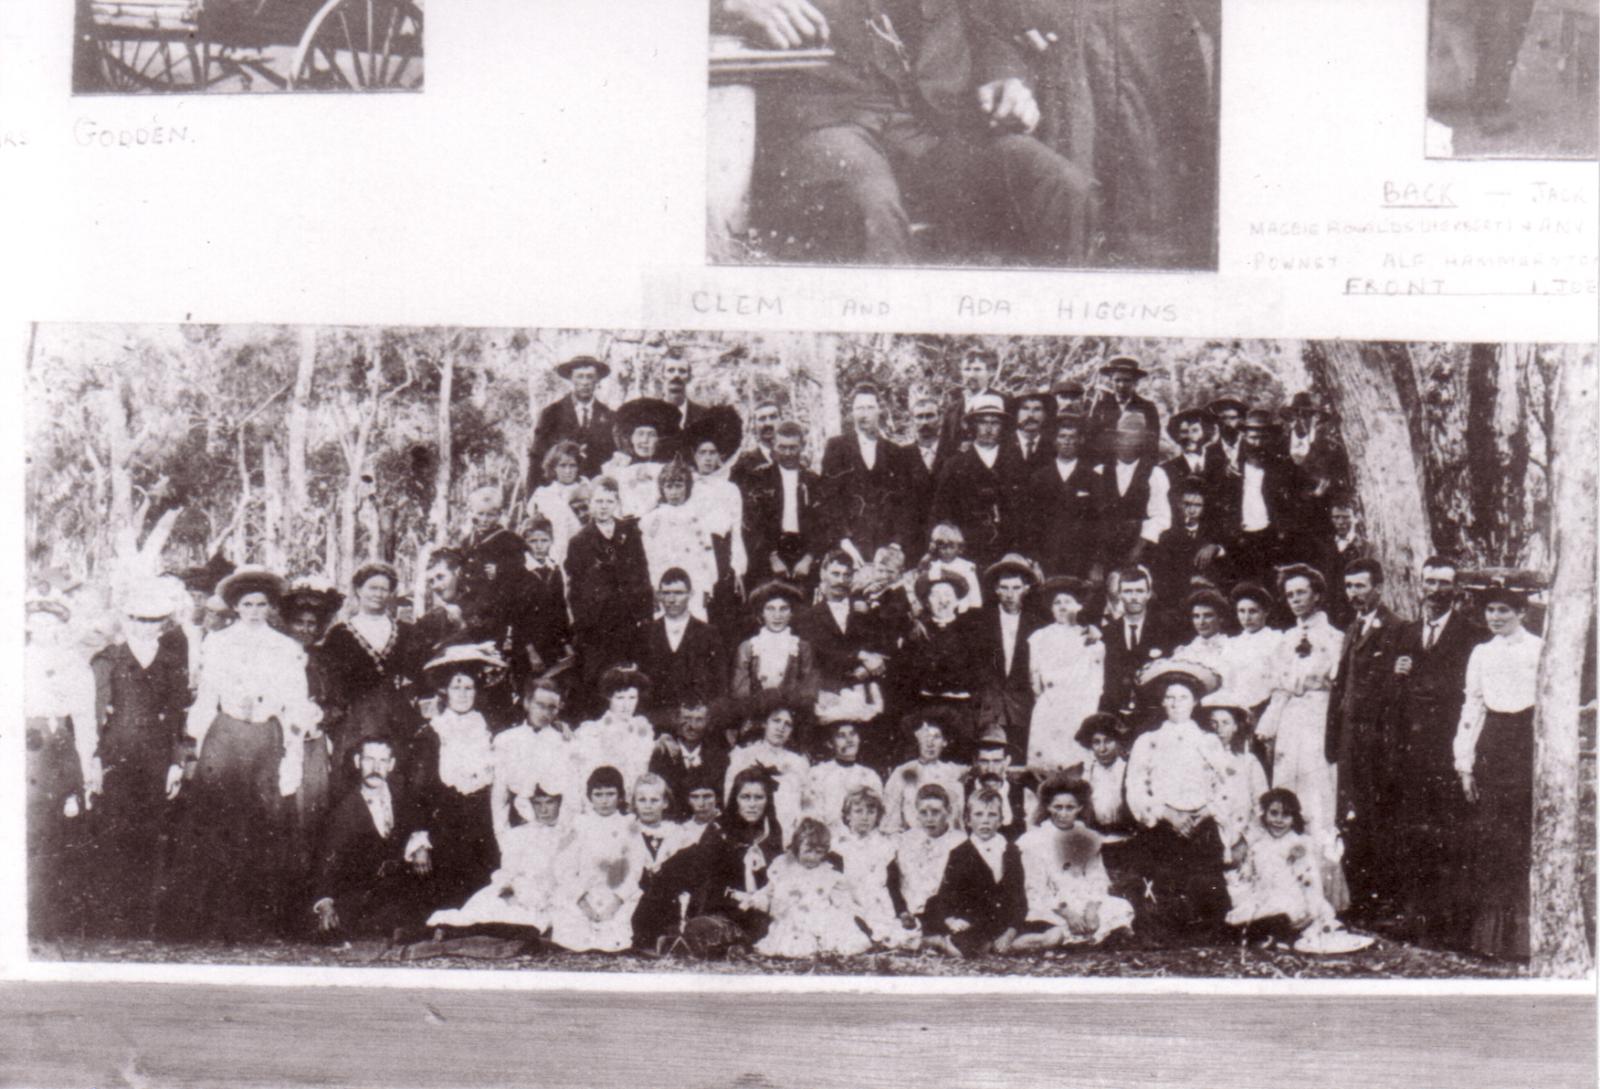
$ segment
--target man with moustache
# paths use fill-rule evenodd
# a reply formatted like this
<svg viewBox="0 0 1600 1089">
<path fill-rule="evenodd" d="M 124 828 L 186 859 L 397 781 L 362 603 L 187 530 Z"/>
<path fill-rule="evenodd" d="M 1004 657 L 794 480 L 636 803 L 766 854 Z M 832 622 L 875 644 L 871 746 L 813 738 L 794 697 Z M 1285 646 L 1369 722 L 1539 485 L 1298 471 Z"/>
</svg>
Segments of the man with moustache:
<svg viewBox="0 0 1600 1089">
<path fill-rule="evenodd" d="M 692 367 L 690 362 L 680 354 L 673 353 L 668 355 L 663 365 L 664 400 L 675 408 L 679 415 L 677 431 L 679 435 L 684 434 L 692 422 L 697 420 L 708 411 L 708 406 L 691 401 L 688 395 L 689 386 L 692 379 Z M 689 451 L 684 451 L 686 458 Z"/>
<path fill-rule="evenodd" d="M 926 542 L 932 529 L 931 510 L 937 482 L 946 465 L 958 450 L 959 444 L 946 440 L 938 400 L 926 393 L 914 395 L 910 405 L 915 439 L 906 449 L 912 456 L 907 460 L 913 492 L 911 541 L 918 545 Z"/>
<path fill-rule="evenodd" d="M 1473 649 L 1489 637 L 1457 604 L 1457 564 L 1446 558 L 1433 555 L 1422 563 L 1423 615 L 1401 625 L 1394 670 L 1396 679 L 1394 711 L 1397 721 L 1397 802 L 1389 828 L 1398 832 L 1395 865 L 1401 909 L 1408 938 L 1464 948 L 1466 920 L 1455 903 L 1454 876 L 1462 860 L 1461 828 L 1468 822 L 1467 808 L 1454 772 L 1452 746 L 1464 699 L 1466 672 Z"/>
<path fill-rule="evenodd" d="M 1011 403 L 1014 426 L 1013 440 L 1029 475 L 1053 459 L 1055 450 L 1050 426 L 1054 413 L 1054 401 L 1049 391 L 1028 391 L 1013 397 Z"/>
<path fill-rule="evenodd" d="M 592 478 L 615 451 L 613 410 L 595 396 L 598 383 L 611 372 L 609 366 L 594 356 L 578 355 L 556 366 L 556 373 L 572 384 L 569 393 L 541 410 L 536 425 L 530 457 L 530 472 L 532 477 L 526 490 L 528 495 L 545 481 L 537 479 L 549 450 L 559 442 L 570 439 L 580 445 L 580 475 Z"/>
<path fill-rule="evenodd" d="M 758 471 L 774 464 L 774 444 L 782 413 L 777 401 L 767 400 L 755 405 L 752 413 L 751 426 L 754 443 L 750 448 L 740 453 L 729 470 L 729 480 L 743 491 L 752 475 Z"/>
<path fill-rule="evenodd" d="M 1206 503 L 1205 529 L 1209 535 L 1216 532 L 1215 498 L 1225 471 L 1225 456 L 1210 443 L 1210 416 L 1205 410 L 1190 408 L 1175 414 L 1167 423 L 1168 436 L 1179 446 L 1179 453 L 1161 464 L 1168 477 L 1174 525 L 1180 521 L 1179 501 L 1184 488 L 1191 485 L 1198 488 Z"/>
<path fill-rule="evenodd" d="M 1230 582 L 1272 583 L 1276 565 L 1282 558 L 1285 528 L 1293 522 L 1296 472 L 1292 462 L 1272 449 L 1280 428 L 1269 411 L 1254 409 L 1245 415 L 1238 468 L 1226 470 L 1219 492 L 1219 503 L 1230 520 L 1221 526 Z"/>
</svg>

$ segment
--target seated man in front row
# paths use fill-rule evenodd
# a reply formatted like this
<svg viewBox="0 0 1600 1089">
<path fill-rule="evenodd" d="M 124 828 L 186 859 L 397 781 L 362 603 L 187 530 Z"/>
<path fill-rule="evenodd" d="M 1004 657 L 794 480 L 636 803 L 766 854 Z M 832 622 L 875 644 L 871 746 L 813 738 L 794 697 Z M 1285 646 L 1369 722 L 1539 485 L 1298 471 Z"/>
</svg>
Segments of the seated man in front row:
<svg viewBox="0 0 1600 1089">
<path fill-rule="evenodd" d="M 836 55 L 831 65 L 801 74 L 774 100 L 772 120 L 784 137 L 774 144 L 775 172 L 759 165 L 787 233 L 816 245 L 815 257 L 875 264 L 896 264 L 914 261 L 909 206 L 932 214 L 941 229 L 972 238 L 986 251 L 1059 268 L 1088 263 L 1088 227 L 1094 184 L 1091 175 L 1032 137 L 1040 111 L 1027 82 L 1025 61 L 1010 42 L 976 28 L 963 13 L 964 0 L 714 0 L 714 25 L 770 47 L 829 46 Z"/>
</svg>

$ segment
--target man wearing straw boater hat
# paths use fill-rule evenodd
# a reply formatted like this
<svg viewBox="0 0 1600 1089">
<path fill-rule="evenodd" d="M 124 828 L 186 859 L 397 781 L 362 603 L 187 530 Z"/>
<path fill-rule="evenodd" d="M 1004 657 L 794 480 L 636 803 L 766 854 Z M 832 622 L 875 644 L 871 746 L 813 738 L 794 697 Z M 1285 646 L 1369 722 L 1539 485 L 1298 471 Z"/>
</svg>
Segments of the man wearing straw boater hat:
<svg viewBox="0 0 1600 1089">
<path fill-rule="evenodd" d="M 568 440 L 578 443 L 580 450 L 580 471 L 585 478 L 595 475 L 614 452 L 614 414 L 611 408 L 595 396 L 598 383 L 610 373 L 610 366 L 592 355 L 579 355 L 564 361 L 555 368 L 557 374 L 570 383 L 572 388 L 567 394 L 541 409 L 536 425 L 530 460 L 530 471 L 536 477 L 549 450 L 559 442 Z"/>
<path fill-rule="evenodd" d="M 1021 534 L 1017 510 L 1028 469 L 1014 443 L 1001 442 L 1008 416 L 1003 399 L 997 394 L 985 393 L 972 398 L 966 418 L 973 437 L 971 446 L 957 454 L 944 470 L 936 488 L 931 515 L 932 522 L 951 522 L 962 531 L 970 560 L 981 566 L 995 562 L 1001 555 L 1016 548 Z"/>
</svg>

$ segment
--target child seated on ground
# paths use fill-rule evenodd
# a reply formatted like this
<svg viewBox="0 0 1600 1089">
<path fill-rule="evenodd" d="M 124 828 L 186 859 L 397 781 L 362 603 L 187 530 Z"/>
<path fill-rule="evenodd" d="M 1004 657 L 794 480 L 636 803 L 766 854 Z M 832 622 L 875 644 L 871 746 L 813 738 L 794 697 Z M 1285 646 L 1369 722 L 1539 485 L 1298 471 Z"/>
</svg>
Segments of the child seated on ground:
<svg viewBox="0 0 1600 1089">
<path fill-rule="evenodd" d="M 1013 947 L 1018 951 L 1053 948 L 1069 944 L 1098 943 L 1119 930 L 1130 929 L 1135 918 L 1132 906 L 1125 900 L 1111 895 L 1109 879 L 1100 853 L 1101 837 L 1082 822 L 1082 815 L 1091 808 L 1090 788 L 1082 779 L 1054 778 L 1041 786 L 1039 811 L 1035 818 L 1036 827 L 1019 841 L 1024 863 L 1028 916 Z"/>
<path fill-rule="evenodd" d="M 1229 924 L 1246 927 L 1246 938 L 1258 936 L 1264 945 L 1291 944 L 1298 953 L 1349 953 L 1371 946 L 1373 938 L 1344 931 L 1323 891 L 1317 844 L 1306 833 L 1301 804 L 1294 791 L 1277 787 L 1260 795 L 1260 819 L 1245 833 L 1236 881 L 1229 883 L 1233 905 L 1226 918 Z"/>
<path fill-rule="evenodd" d="M 574 734 L 579 774 L 585 778 L 598 767 L 611 766 L 622 775 L 624 783 L 630 785 L 647 772 L 656 742 L 654 727 L 647 718 L 637 712 L 642 697 L 650 683 L 649 678 L 635 666 L 630 663 L 609 668 L 600 677 L 600 689 L 609 706 L 600 718 L 583 723 Z"/>
<path fill-rule="evenodd" d="M 882 791 L 882 782 L 874 771 L 858 762 L 862 739 L 859 726 L 854 721 L 842 721 L 832 724 L 830 741 L 833 759 L 814 765 L 809 771 L 804 809 L 806 814 L 823 822 L 835 834 L 843 830 L 844 800 L 855 791 L 866 787 L 876 793 Z"/>
<path fill-rule="evenodd" d="M 556 901 L 552 914 L 551 941 L 565 950 L 618 952 L 628 948 L 633 939 L 632 917 L 641 893 L 640 879 L 647 857 L 634 825 L 624 812 L 624 781 L 618 769 L 607 765 L 595 769 L 587 779 L 588 811 L 575 818 L 572 838 L 557 865 Z"/>
<path fill-rule="evenodd" d="M 880 795 L 872 788 L 862 787 L 851 791 L 841 804 L 841 817 L 845 828 L 833 838 L 833 850 L 840 859 L 854 896 L 856 917 L 863 923 L 874 942 L 894 949 L 915 941 L 919 932 L 902 924 L 890 893 L 889 868 L 895 856 L 896 840 L 880 830 L 885 808 Z"/>
<path fill-rule="evenodd" d="M 914 828 L 918 820 L 920 789 L 928 785 L 940 786 L 953 814 L 959 814 L 965 800 L 965 789 L 962 782 L 966 766 L 942 760 L 943 754 L 957 733 L 947 708 L 931 707 L 922 712 L 906 716 L 902 727 L 915 741 L 917 756 L 895 768 L 885 781 L 886 830 L 892 833 Z"/>
<path fill-rule="evenodd" d="M 745 769 L 758 766 L 769 770 L 775 795 L 771 803 L 786 838 L 797 825 L 801 814 L 810 768 L 808 758 L 790 748 L 798 712 L 796 706 L 782 691 L 761 692 L 751 700 L 753 712 L 749 717 L 749 724 L 759 731 L 759 737 L 735 749 L 730 758 L 726 773 L 726 790 L 731 791 L 734 779 Z"/>
<path fill-rule="evenodd" d="M 895 837 L 895 854 L 888 871 L 890 895 L 902 928 L 922 932 L 922 917 L 932 896 L 938 891 L 950 853 L 961 840 L 961 834 L 952 828 L 950 794 L 939 784 L 923 784 L 916 793 L 916 826 L 903 831 Z"/>
<path fill-rule="evenodd" d="M 1076 736 L 1076 742 L 1091 753 L 1092 758 L 1085 767 L 1085 780 L 1091 788 L 1092 806 L 1083 818 L 1089 825 L 1100 832 L 1124 832 L 1133 830 L 1133 822 L 1124 801 L 1124 786 L 1127 764 L 1122 749 L 1120 723 L 1116 716 L 1105 712 L 1097 712 L 1086 716 Z"/>
<path fill-rule="evenodd" d="M 531 821 L 512 825 L 500 838 L 501 861 L 487 885 L 476 893 L 460 908 L 435 911 L 427 925 L 460 928 L 483 926 L 525 927 L 543 934 L 549 932 L 557 893 L 558 863 L 571 838 L 570 825 L 561 820 L 563 794 L 548 792 L 542 782 L 534 783 L 528 805 Z"/>
<path fill-rule="evenodd" d="M 756 943 L 756 951 L 772 957 L 797 958 L 824 955 L 852 955 L 866 952 L 871 944 L 865 932 L 856 921 L 852 891 L 836 857 L 830 853 L 831 836 L 826 826 L 813 818 L 802 818 L 786 852 L 769 866 L 767 885 L 752 893 L 734 892 L 735 899 L 748 909 L 765 912 L 772 920 L 766 934 Z"/>
<path fill-rule="evenodd" d="M 1018 847 L 1001 836 L 1002 796 L 994 790 L 983 789 L 969 800 L 967 811 L 968 837 L 950 852 L 939 889 L 929 902 L 924 917 L 924 944 L 951 956 L 968 957 L 990 952 L 1008 954 L 1026 917 L 1028 907 L 1022 858 Z"/>
</svg>

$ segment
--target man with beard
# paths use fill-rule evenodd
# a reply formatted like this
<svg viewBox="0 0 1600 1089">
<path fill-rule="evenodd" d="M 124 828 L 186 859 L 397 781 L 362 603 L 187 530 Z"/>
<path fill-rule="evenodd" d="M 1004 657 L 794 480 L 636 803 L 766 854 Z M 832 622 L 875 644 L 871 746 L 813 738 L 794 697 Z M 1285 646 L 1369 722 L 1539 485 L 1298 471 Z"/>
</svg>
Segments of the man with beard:
<svg viewBox="0 0 1600 1089">
<path fill-rule="evenodd" d="M 911 455 L 881 434 L 881 407 L 878 387 L 862 383 L 851 396 L 851 430 L 827 440 L 822 461 L 823 511 L 829 528 L 828 541 L 851 553 L 858 566 L 867 562 L 883 544 L 895 543 L 906 549 L 910 517 L 911 483 L 908 461 Z"/>
<path fill-rule="evenodd" d="M 389 781 L 396 762 L 390 742 L 383 739 L 367 739 L 360 744 L 354 757 L 359 783 L 342 798 L 330 818 L 319 859 L 312 910 L 320 933 L 328 938 L 388 936 L 418 926 L 426 917 L 429 906 L 427 892 L 432 874 L 432 848 L 426 831 L 417 828 L 405 792 Z"/>
<path fill-rule="evenodd" d="M 777 429 L 781 420 L 781 409 L 777 402 L 768 399 L 757 404 L 752 411 L 752 433 L 755 441 L 753 446 L 738 455 L 729 471 L 729 480 L 743 491 L 747 490 L 748 483 L 753 474 L 774 464 L 775 459 L 774 446 Z"/>
<path fill-rule="evenodd" d="M 112 937 L 149 938 L 155 921 L 159 883 L 165 872 L 160 845 L 169 823 L 170 804 L 179 792 L 187 749 L 184 727 L 188 701 L 188 647 L 180 630 L 162 631 L 175 603 L 160 585 L 145 585 L 132 592 L 124 605 L 123 639 L 97 653 L 92 662 L 99 733 L 98 758 L 101 768 L 101 792 L 97 802 L 97 833 L 94 838 L 97 931 Z"/>
<path fill-rule="evenodd" d="M 913 456 L 907 459 L 913 491 L 911 540 L 919 544 L 926 541 L 932 528 L 931 509 L 938 479 L 945 467 L 958 450 L 959 443 L 948 441 L 944 434 L 938 402 L 929 393 L 914 395 L 910 405 L 914 430 L 914 440 L 906 449 Z"/>
<path fill-rule="evenodd" d="M 1337 823 L 1345 843 L 1344 868 L 1351 889 L 1350 919 L 1366 923 L 1385 916 L 1396 907 L 1398 875 L 1392 837 L 1399 754 L 1392 710 L 1396 694 L 1396 666 L 1403 634 L 1400 621 L 1382 602 L 1383 570 L 1377 561 L 1365 558 L 1350 565 L 1344 572 L 1345 592 L 1355 615 L 1345 633 L 1339 668 L 1331 687 L 1325 741 L 1326 758 L 1337 766 Z"/>
<path fill-rule="evenodd" d="M 1394 667 L 1396 682 L 1394 712 L 1399 723 L 1396 755 L 1397 805 L 1389 827 L 1399 835 L 1394 871 L 1408 938 L 1464 948 L 1466 922 L 1455 903 L 1454 875 L 1461 861 L 1461 828 L 1467 824 L 1467 808 L 1454 772 L 1452 746 L 1464 699 L 1466 672 L 1473 649 L 1489 636 L 1457 608 L 1456 563 L 1434 555 L 1422 563 L 1423 606 L 1421 619 L 1402 623 Z"/>
<path fill-rule="evenodd" d="M 1061 379 L 1051 388 L 1055 404 L 1055 415 L 1058 419 L 1067 416 L 1085 416 L 1087 408 L 1084 387 L 1081 382 L 1070 379 Z"/>
<path fill-rule="evenodd" d="M 1026 551 L 1038 561 L 1046 576 L 1067 575 L 1099 583 L 1102 573 L 1099 534 L 1100 512 L 1097 505 L 1101 479 L 1095 466 L 1083 450 L 1085 423 L 1081 416 L 1065 415 L 1054 420 L 1054 459 L 1033 472 L 1027 484 L 1028 527 L 1031 531 Z"/>
<path fill-rule="evenodd" d="M 572 389 L 568 394 L 543 408 L 536 423 L 529 464 L 531 477 L 526 490 L 528 494 L 546 481 L 538 479 L 548 451 L 561 441 L 570 440 L 578 444 L 580 451 L 580 472 L 585 478 L 595 475 L 614 452 L 614 414 L 612 408 L 595 397 L 598 382 L 610 373 L 609 366 L 593 356 L 579 355 L 556 366 L 556 373 L 571 383 Z"/>
<path fill-rule="evenodd" d="M 972 399 L 967 418 L 972 437 L 972 445 L 955 456 L 946 466 L 937 484 L 931 515 L 933 523 L 948 522 L 959 528 L 965 541 L 968 558 L 981 569 L 1017 547 L 1021 531 L 1018 508 L 1028 471 L 1015 445 L 1001 442 L 1007 416 L 1002 398 L 994 394 L 982 394 Z"/>
</svg>

